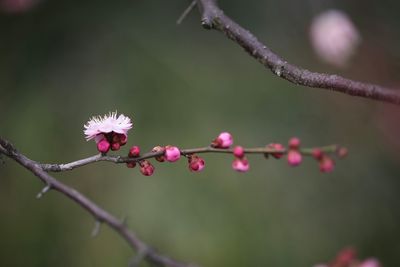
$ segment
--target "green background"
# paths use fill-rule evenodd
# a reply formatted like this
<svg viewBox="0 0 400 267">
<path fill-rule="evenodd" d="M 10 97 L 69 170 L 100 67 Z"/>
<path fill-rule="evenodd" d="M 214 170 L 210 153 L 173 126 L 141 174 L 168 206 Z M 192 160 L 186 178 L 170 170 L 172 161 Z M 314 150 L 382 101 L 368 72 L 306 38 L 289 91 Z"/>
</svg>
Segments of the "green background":
<svg viewBox="0 0 400 267">
<path fill-rule="evenodd" d="M 342 247 L 353 246 L 359 250 L 360 259 L 375 255 L 386 266 L 400 266 L 400 169 L 400 109 L 391 105 L 322 90 L 296 86 L 273 75 L 235 44 L 216 31 L 201 29 L 198 11 L 194 10 L 180 26 L 174 23 L 189 1 L 93 1 L 45 0 L 28 12 L 21 14 L 1 14 L 0 19 L 0 135 L 12 141 L 22 153 L 37 161 L 64 163 L 96 154 L 95 142 L 85 142 L 82 125 L 92 116 L 117 110 L 133 119 L 134 126 L 129 135 L 128 145 L 137 144 L 147 151 L 156 145 L 173 144 L 183 148 L 205 146 L 221 131 L 231 131 L 237 144 L 249 147 L 262 146 L 271 142 L 286 143 L 291 136 L 299 136 L 306 147 L 338 143 L 349 147 L 350 157 L 337 163 L 335 173 L 321 174 L 315 161 L 309 158 L 298 168 L 288 167 L 285 160 L 267 160 L 259 156 L 249 156 L 252 171 L 245 174 L 235 173 L 230 166 L 232 159 L 229 155 L 205 155 L 206 169 L 200 173 L 190 173 L 185 162 L 157 164 L 153 177 L 144 177 L 135 169 L 103 162 L 54 176 L 72 186 L 118 217 L 127 217 L 129 226 L 146 242 L 172 257 L 204 266 L 245 266 L 304 267 L 330 260 Z M 253 32 L 274 50 L 291 62 L 313 70 L 338 73 L 348 77 L 394 87 L 399 85 L 400 38 L 397 1 L 249 1 L 219 1 L 226 13 Z M 90 238 L 95 221 L 78 206 L 58 193 L 50 192 L 41 200 L 34 199 L 43 186 L 33 175 L 5 157 L 0 167 L 0 266 L 125 266 L 134 253 L 120 237 L 105 225 L 97 238 Z M 332 68 L 321 62 L 312 51 L 307 30 L 314 14 L 332 7 L 344 9 L 359 27 L 363 41 L 347 69 Z M 126 155 L 128 147 L 123 147 L 121 153 Z"/>
</svg>

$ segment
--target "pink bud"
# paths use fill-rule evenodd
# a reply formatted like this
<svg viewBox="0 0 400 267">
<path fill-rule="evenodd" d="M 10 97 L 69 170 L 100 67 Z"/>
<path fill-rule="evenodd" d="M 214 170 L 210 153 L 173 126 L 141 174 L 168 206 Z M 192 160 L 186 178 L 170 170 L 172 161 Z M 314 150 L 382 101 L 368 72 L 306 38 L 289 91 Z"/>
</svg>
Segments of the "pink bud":
<svg viewBox="0 0 400 267">
<path fill-rule="evenodd" d="M 119 142 L 121 146 L 125 145 L 127 142 L 127 135 L 123 134 L 119 134 Z"/>
<path fill-rule="evenodd" d="M 173 146 L 166 146 L 165 149 L 165 159 L 170 162 L 174 162 L 178 160 L 180 160 L 179 159 L 181 155 L 180 151 L 177 147 Z"/>
<path fill-rule="evenodd" d="M 132 168 L 136 167 L 136 162 L 134 161 L 130 161 L 132 162 L 127 162 L 126 164 L 128 168 Z"/>
<path fill-rule="evenodd" d="M 320 161 L 319 165 L 320 171 L 325 173 L 332 172 L 334 169 L 334 162 L 331 158 L 327 156 L 323 156 L 323 157 Z"/>
<path fill-rule="evenodd" d="M 211 146 L 217 148 L 229 148 L 233 143 L 233 138 L 231 134 L 227 132 L 221 132 L 218 137 L 212 142 Z"/>
<path fill-rule="evenodd" d="M 195 155 L 192 156 L 188 158 L 189 166 L 189 170 L 195 172 L 199 172 L 203 170 L 205 166 L 205 162 L 202 158 Z"/>
<path fill-rule="evenodd" d="M 139 157 L 140 155 L 140 147 L 138 146 L 132 146 L 129 151 L 128 157 Z"/>
<path fill-rule="evenodd" d="M 232 168 L 237 171 L 240 172 L 246 172 L 248 171 L 250 166 L 249 165 L 248 160 L 246 158 L 242 158 L 242 159 L 237 158 L 233 161 L 232 166 Z"/>
<path fill-rule="evenodd" d="M 97 143 L 97 148 L 100 153 L 106 153 L 108 152 L 110 148 L 110 143 L 105 139 L 103 139 Z"/>
<path fill-rule="evenodd" d="M 313 155 L 314 159 L 318 160 L 321 160 L 323 156 L 323 153 L 321 149 L 319 148 L 314 148 L 312 151 L 312 157 Z"/>
<path fill-rule="evenodd" d="M 381 267 L 381 266 L 380 262 L 376 259 L 372 258 L 370 258 L 365 260 L 358 266 L 361 267 Z"/>
<path fill-rule="evenodd" d="M 285 148 L 282 144 L 278 143 L 272 143 L 268 145 L 267 148 L 270 148 L 276 150 L 285 150 Z M 279 152 L 273 152 L 275 153 L 270 153 L 274 158 L 279 159 L 284 155 L 283 153 Z"/>
<path fill-rule="evenodd" d="M 111 148 L 111 150 L 116 151 L 120 149 L 120 144 L 118 143 L 112 143 Z"/>
<path fill-rule="evenodd" d="M 241 146 L 236 146 L 233 151 L 234 156 L 238 158 L 243 158 L 244 156 L 244 148 Z"/>
<path fill-rule="evenodd" d="M 341 147 L 337 150 L 337 154 L 339 158 L 343 158 L 347 156 L 348 154 L 348 149 L 345 147 Z"/>
<path fill-rule="evenodd" d="M 302 157 L 301 153 L 297 150 L 292 150 L 294 149 L 290 150 L 289 151 L 287 157 L 287 158 L 289 165 L 294 166 L 298 166 L 302 161 Z"/>
<path fill-rule="evenodd" d="M 289 148 L 292 149 L 298 149 L 300 145 L 300 139 L 296 137 L 292 137 L 289 141 Z"/>
<path fill-rule="evenodd" d="M 339 266 L 347 266 L 351 264 L 356 258 L 357 254 L 355 250 L 352 248 L 346 248 L 342 250 L 341 250 L 336 257 L 335 261 L 334 262 Z"/>
<path fill-rule="evenodd" d="M 154 167 L 149 161 L 145 160 L 144 159 L 141 163 L 140 161 L 140 170 L 143 175 L 147 176 L 151 176 L 154 172 Z"/>
<path fill-rule="evenodd" d="M 160 146 L 157 146 L 153 148 L 152 151 L 153 152 L 162 152 L 163 154 L 164 155 L 156 156 L 155 159 L 159 162 L 164 162 L 165 160 L 164 151 L 165 153 L 165 148 Z"/>
</svg>

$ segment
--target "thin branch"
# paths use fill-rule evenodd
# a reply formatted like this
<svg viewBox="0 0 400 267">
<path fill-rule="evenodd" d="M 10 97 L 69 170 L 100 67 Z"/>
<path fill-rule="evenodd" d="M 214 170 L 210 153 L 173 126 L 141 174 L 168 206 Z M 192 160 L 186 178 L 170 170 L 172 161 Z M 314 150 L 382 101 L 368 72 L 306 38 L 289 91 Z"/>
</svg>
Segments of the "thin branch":
<svg viewBox="0 0 400 267">
<path fill-rule="evenodd" d="M 100 154 L 83 159 L 64 164 L 41 164 L 41 168 L 46 171 L 53 172 L 58 172 L 67 171 L 93 163 L 103 161 L 117 163 L 138 162 L 145 159 L 154 158 L 163 155 L 164 152 L 149 152 L 140 157 L 134 158 L 117 156 L 113 155 L 102 155 Z M 224 149 L 209 147 L 200 147 L 202 148 L 181 149 L 181 154 L 184 156 L 192 154 L 211 153 L 218 153 L 233 154 L 233 149 Z M 286 154 L 288 150 L 279 150 L 267 147 L 258 147 L 256 148 L 244 148 L 244 152 L 247 154 L 261 154 L 268 155 L 278 153 Z M 324 152 L 327 153 L 335 153 L 339 146 L 337 145 L 330 145 L 319 148 Z M 312 156 L 312 148 L 303 148 L 299 150 L 303 155 L 308 156 Z"/>
<path fill-rule="evenodd" d="M 193 9 L 196 5 L 197 4 L 197 0 L 193 0 L 190 4 L 184 11 L 181 15 L 176 22 L 177 25 L 178 23 L 178 25 L 182 23 L 182 22 Z"/>
<path fill-rule="evenodd" d="M 142 241 L 121 221 L 100 207 L 81 193 L 70 187 L 64 184 L 47 173 L 38 162 L 32 160 L 17 151 L 11 143 L 4 139 L 0 138 L 0 153 L 5 155 L 14 160 L 37 176 L 47 187 L 59 192 L 75 202 L 93 216 L 98 223 L 104 223 L 111 227 L 115 231 L 136 251 L 143 253 L 144 259 L 159 266 L 178 267 L 188 267 L 193 265 L 182 263 L 157 253 L 157 252 Z M 91 160 L 95 161 L 95 157 L 92 157 Z"/>
<path fill-rule="evenodd" d="M 224 33 L 227 37 L 235 42 L 239 45 L 253 57 L 279 77 L 283 78 L 295 84 L 302 85 L 310 87 L 327 89 L 347 94 L 391 103 L 400 105 L 400 90 L 386 88 L 381 86 L 352 80 L 335 75 L 313 72 L 289 63 L 284 59 L 275 53 L 269 48 L 258 40 L 251 32 L 245 29 L 228 17 L 224 13 L 218 6 L 216 0 L 196 0 L 201 13 L 201 21 L 204 28 L 209 29 L 215 29 Z"/>
</svg>

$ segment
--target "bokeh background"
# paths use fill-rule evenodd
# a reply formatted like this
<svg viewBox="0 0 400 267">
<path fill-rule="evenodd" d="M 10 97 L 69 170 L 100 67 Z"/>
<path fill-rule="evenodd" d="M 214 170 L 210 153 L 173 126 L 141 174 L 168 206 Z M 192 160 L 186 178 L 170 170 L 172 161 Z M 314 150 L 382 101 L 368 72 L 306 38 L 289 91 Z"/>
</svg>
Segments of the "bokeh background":
<svg viewBox="0 0 400 267">
<path fill-rule="evenodd" d="M 342 247 L 355 246 L 361 258 L 372 256 L 379 258 L 384 266 L 400 266 L 400 152 L 400 109 L 391 105 L 322 90 L 296 86 L 276 77 L 221 34 L 201 28 L 197 9 L 178 27 L 175 22 L 189 1 L 133 1 L 1 0 L 0 31 L 0 134 L 11 141 L 30 158 L 43 162 L 63 163 L 96 154 L 95 143 L 84 141 L 83 124 L 92 116 L 117 110 L 133 118 L 134 126 L 128 141 L 148 150 L 157 145 L 173 144 L 186 148 L 207 145 L 221 130 L 230 131 L 238 144 L 251 147 L 274 142 L 286 143 L 291 136 L 298 136 L 308 146 L 336 143 L 348 146 L 350 157 L 337 163 L 335 173 L 321 174 L 316 163 L 309 158 L 299 168 L 289 168 L 286 162 L 251 156 L 251 172 L 244 174 L 235 173 L 230 166 L 232 157 L 223 155 L 205 155 L 206 169 L 201 173 L 189 173 L 184 159 L 175 164 L 157 164 L 154 176 L 145 178 L 138 171 L 108 163 L 99 163 L 54 176 L 75 188 L 120 218 L 127 217 L 128 224 L 143 240 L 174 258 L 204 266 L 246 266 L 305 267 L 331 259 Z M 220 4 L 230 16 L 251 30 L 274 50 L 292 62 L 313 70 L 338 73 L 353 78 L 398 88 L 400 65 L 399 1 L 351 1 L 221 1 Z M 78 206 L 58 193 L 50 192 L 41 201 L 34 198 L 43 186 L 33 175 L 5 157 L 0 167 L 0 266 L 126 266 L 133 253 L 120 237 L 104 225 L 96 238 L 90 237 L 95 221 Z M 308 31 L 313 16 L 328 8 L 338 8 L 348 13 L 362 35 L 362 42 L 349 65 L 343 69 L 334 68 L 320 61 L 310 46 Z M 127 153 L 127 146 L 120 153 Z"/>
</svg>

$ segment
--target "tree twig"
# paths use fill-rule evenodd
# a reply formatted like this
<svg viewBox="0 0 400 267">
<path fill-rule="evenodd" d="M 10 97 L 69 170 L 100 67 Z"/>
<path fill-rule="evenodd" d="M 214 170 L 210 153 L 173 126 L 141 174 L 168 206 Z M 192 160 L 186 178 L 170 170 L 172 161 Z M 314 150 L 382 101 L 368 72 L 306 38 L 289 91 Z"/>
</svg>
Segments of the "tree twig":
<svg viewBox="0 0 400 267">
<path fill-rule="evenodd" d="M 266 67 L 271 70 L 274 74 L 295 84 L 317 88 L 321 88 L 352 95 L 395 104 L 400 105 L 400 90 L 386 88 L 381 86 L 348 79 L 340 76 L 314 72 L 308 70 L 289 63 L 261 42 L 249 31 L 242 27 L 226 15 L 218 6 L 216 0 L 196 0 L 201 14 L 201 22 L 204 28 L 209 29 L 215 29 L 224 33 L 227 37 L 235 42 L 239 45 L 253 57 Z"/>
<path fill-rule="evenodd" d="M 42 169 L 46 171 L 53 172 L 60 172 L 67 171 L 93 163 L 103 161 L 117 163 L 138 162 L 145 159 L 154 158 L 163 154 L 163 152 L 150 152 L 136 158 L 125 157 L 113 155 L 102 155 L 100 154 L 79 160 L 64 164 L 40 164 Z M 233 154 L 233 149 L 224 149 L 209 147 L 200 147 L 202 148 L 181 149 L 181 154 L 185 156 L 185 155 L 206 153 L 218 153 Z M 256 148 L 244 148 L 244 152 L 247 154 L 267 154 L 280 153 L 285 154 L 288 152 L 285 149 L 279 150 L 267 147 L 258 147 Z M 324 152 L 327 153 L 333 153 L 337 151 L 339 145 L 330 145 L 319 148 Z M 308 156 L 312 156 L 312 148 L 303 148 L 299 150 L 303 155 Z"/>
<path fill-rule="evenodd" d="M 17 151 L 11 143 L 0 137 L 0 153 L 5 155 L 14 160 L 37 176 L 42 182 L 46 184 L 46 191 L 51 189 L 59 192 L 75 202 L 93 216 L 96 220 L 96 224 L 105 223 L 120 235 L 133 249 L 142 253 L 144 259 L 159 266 L 176 267 L 189 267 L 194 265 L 182 263 L 160 254 L 150 247 L 136 236 L 124 223 L 118 219 L 76 190 L 68 186 L 51 176 L 43 169 L 41 164 L 28 158 Z"/>
</svg>

